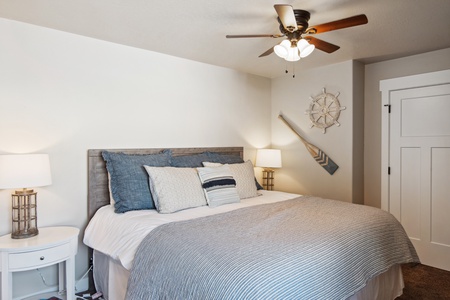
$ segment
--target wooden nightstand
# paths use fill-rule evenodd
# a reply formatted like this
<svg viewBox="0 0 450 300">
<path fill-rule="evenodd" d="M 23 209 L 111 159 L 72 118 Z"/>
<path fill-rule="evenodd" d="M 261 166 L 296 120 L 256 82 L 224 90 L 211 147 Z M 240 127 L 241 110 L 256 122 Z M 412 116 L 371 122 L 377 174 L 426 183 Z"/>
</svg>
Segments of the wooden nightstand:
<svg viewBox="0 0 450 300">
<path fill-rule="evenodd" d="M 0 262 L 2 299 L 12 299 L 12 272 L 16 272 L 30 270 L 57 264 L 59 264 L 59 290 L 64 290 L 64 262 L 65 264 L 65 278 L 67 294 L 67 300 L 74 300 L 75 288 L 75 256 L 77 252 L 79 228 L 70 227 L 47 227 L 45 228 L 39 228 L 39 234 L 33 237 L 24 239 L 12 239 L 10 234 L 0 237 Z"/>
</svg>

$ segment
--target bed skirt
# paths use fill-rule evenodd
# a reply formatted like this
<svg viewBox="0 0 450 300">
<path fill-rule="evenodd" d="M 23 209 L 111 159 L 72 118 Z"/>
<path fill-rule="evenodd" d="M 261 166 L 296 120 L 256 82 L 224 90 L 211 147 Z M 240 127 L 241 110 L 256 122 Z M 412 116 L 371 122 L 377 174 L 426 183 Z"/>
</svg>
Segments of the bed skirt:
<svg viewBox="0 0 450 300">
<path fill-rule="evenodd" d="M 120 262 L 110 258 L 99 251 L 94 251 L 94 280 L 97 291 L 102 292 L 106 300 L 124 300 L 126 292 L 127 284 L 130 272 L 121 265 Z M 366 286 L 347 300 L 377 300 L 394 299 L 402 294 L 404 284 L 400 265 L 395 265 L 387 271 L 369 281 Z"/>
</svg>

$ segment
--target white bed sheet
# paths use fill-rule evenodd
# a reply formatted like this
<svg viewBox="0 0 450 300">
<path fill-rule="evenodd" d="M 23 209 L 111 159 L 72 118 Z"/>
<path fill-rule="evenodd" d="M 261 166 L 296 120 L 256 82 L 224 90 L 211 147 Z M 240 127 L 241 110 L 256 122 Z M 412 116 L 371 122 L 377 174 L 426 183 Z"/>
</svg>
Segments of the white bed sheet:
<svg viewBox="0 0 450 300">
<path fill-rule="evenodd" d="M 160 225 L 171 222 L 191 219 L 226 212 L 245 207 L 268 203 L 273 203 L 298 197 L 301 195 L 275 191 L 267 191 L 263 190 L 259 192 L 260 196 L 252 198 L 244 199 L 239 203 L 229 204 L 213 208 L 205 206 L 189 209 L 169 214 L 160 214 L 155 210 L 151 210 L 131 211 L 126 213 L 120 214 L 115 213 L 112 205 L 108 205 L 99 209 L 89 223 L 85 231 L 83 243 L 88 246 L 108 256 L 114 260 L 119 261 L 125 269 L 130 270 L 137 248 L 141 242 L 152 230 Z"/>
</svg>

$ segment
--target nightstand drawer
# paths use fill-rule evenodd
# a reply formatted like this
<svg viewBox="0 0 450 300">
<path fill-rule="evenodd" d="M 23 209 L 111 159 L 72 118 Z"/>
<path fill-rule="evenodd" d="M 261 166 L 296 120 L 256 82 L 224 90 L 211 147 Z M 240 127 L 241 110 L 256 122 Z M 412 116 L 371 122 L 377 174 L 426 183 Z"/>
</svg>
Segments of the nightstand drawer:
<svg viewBox="0 0 450 300">
<path fill-rule="evenodd" d="M 45 249 L 37 251 L 24 252 L 20 253 L 14 253 L 9 255 L 9 268 L 12 272 L 15 269 L 33 269 L 42 266 L 65 260 L 70 252 L 70 244 L 66 243 L 58 246 Z"/>
</svg>

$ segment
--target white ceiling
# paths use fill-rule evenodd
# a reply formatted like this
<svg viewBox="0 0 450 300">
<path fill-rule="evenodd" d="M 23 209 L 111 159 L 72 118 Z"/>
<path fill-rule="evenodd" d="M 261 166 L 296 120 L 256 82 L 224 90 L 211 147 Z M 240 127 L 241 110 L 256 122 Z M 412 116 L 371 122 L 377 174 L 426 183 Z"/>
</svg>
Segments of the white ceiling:
<svg viewBox="0 0 450 300">
<path fill-rule="evenodd" d="M 332 21 L 364 13 L 368 18 L 368 24 L 316 35 L 316 37 L 340 46 L 339 50 L 331 54 L 316 50 L 310 56 L 295 63 L 295 69 L 302 70 L 353 59 L 368 63 L 406 56 L 450 47 L 450 0 L 303 0 L 289 1 L 247 0 L 191 0 L 187 1 L 177 0 L 71 0 L 0 0 L 0 17 L 11 19 L 112 42 L 150 50 L 271 78 L 283 75 L 287 63 L 273 54 L 263 58 L 257 57 L 283 39 L 267 38 L 237 39 L 226 39 L 225 34 L 279 34 L 274 4 L 291 4 L 293 8 L 306 10 L 311 13 L 310 26 Z M 288 68 L 292 69 L 292 64 L 288 63 Z"/>
</svg>

